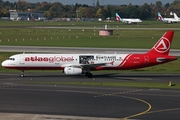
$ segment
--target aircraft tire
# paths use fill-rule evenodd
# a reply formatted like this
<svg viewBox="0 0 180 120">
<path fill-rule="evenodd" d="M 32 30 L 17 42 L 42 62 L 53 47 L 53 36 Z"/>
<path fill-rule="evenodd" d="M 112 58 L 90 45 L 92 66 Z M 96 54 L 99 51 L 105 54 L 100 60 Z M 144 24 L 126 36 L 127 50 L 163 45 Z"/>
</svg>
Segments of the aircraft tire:
<svg viewBox="0 0 180 120">
<path fill-rule="evenodd" d="M 87 74 L 88 78 L 92 78 L 93 77 L 92 73 L 88 73 L 88 76 Z"/>
<path fill-rule="evenodd" d="M 22 75 L 21 73 L 20 77 L 24 77 L 23 73 Z"/>
<path fill-rule="evenodd" d="M 85 72 L 85 76 L 88 76 L 89 72 Z"/>
</svg>

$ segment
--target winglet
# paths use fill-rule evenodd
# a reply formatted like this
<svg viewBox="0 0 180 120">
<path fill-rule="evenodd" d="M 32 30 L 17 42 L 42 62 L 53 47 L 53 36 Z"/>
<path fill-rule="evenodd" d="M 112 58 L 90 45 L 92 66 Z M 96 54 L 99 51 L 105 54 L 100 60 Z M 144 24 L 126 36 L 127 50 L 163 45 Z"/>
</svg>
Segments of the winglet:
<svg viewBox="0 0 180 120">
<path fill-rule="evenodd" d="M 173 41 L 174 31 L 167 31 L 158 41 L 147 54 L 154 55 L 168 55 L 171 47 L 172 39 Z"/>
</svg>

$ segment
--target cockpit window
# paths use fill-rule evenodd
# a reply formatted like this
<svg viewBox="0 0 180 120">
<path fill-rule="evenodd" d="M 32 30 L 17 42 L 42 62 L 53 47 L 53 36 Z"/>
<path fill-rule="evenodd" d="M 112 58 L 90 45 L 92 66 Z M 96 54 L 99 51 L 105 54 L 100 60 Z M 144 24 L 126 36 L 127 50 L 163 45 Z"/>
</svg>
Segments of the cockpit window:
<svg viewBox="0 0 180 120">
<path fill-rule="evenodd" d="M 8 58 L 8 60 L 10 60 L 14 61 L 16 59 L 14 58 Z"/>
</svg>

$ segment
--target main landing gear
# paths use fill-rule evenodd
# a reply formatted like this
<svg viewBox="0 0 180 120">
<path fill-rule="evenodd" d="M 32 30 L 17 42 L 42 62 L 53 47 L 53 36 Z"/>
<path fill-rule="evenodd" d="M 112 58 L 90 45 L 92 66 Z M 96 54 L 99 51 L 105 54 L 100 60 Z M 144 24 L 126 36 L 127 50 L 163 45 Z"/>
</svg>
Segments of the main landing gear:
<svg viewBox="0 0 180 120">
<path fill-rule="evenodd" d="M 87 78 L 92 78 L 93 76 L 93 74 L 89 72 L 85 72 L 85 76 L 89 77 Z"/>
</svg>

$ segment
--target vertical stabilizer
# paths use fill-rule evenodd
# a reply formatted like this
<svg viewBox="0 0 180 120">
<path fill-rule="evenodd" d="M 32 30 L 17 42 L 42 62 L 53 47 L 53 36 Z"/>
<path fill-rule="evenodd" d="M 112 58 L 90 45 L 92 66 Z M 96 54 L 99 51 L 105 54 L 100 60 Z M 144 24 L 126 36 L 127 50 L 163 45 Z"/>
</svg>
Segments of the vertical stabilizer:
<svg viewBox="0 0 180 120">
<path fill-rule="evenodd" d="M 167 31 L 158 41 L 147 54 L 154 55 L 168 55 L 171 47 L 172 39 L 173 41 L 174 31 Z"/>
<path fill-rule="evenodd" d="M 165 19 L 160 15 L 162 14 L 158 13 L 158 20 L 163 21 Z"/>
<path fill-rule="evenodd" d="M 116 20 L 120 22 L 121 20 L 121 18 L 118 14 L 117 12 L 116 15 Z"/>
<path fill-rule="evenodd" d="M 179 19 L 179 17 L 175 14 L 177 13 L 174 13 L 174 17 L 175 19 Z"/>
</svg>

